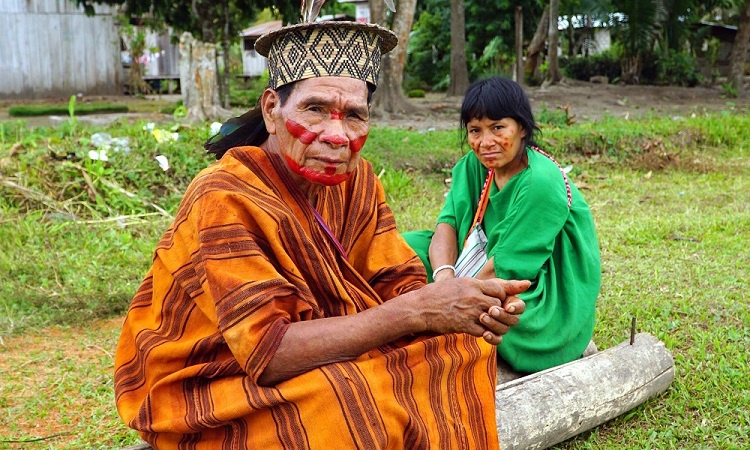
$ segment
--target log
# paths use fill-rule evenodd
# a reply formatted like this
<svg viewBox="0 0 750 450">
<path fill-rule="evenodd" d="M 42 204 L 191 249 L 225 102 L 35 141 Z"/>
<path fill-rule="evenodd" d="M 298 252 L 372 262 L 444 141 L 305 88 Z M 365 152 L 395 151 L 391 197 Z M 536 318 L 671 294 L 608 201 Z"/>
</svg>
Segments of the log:
<svg viewBox="0 0 750 450">
<path fill-rule="evenodd" d="M 640 405 L 650 398 L 666 391 L 674 378 L 674 362 L 671 354 L 661 341 L 646 333 L 638 333 L 632 346 L 629 339 L 617 346 L 569 363 L 498 385 L 496 389 L 496 418 L 501 449 L 506 450 L 547 448 L 606 422 Z"/>
</svg>

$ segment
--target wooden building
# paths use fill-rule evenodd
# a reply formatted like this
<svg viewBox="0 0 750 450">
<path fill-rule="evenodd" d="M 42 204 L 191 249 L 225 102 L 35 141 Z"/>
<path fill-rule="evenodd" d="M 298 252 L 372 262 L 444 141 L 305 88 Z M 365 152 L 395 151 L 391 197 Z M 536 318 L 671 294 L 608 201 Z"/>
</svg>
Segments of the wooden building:
<svg viewBox="0 0 750 450">
<path fill-rule="evenodd" d="M 269 32 L 274 31 L 282 27 L 282 21 L 278 20 L 259 24 L 245 29 L 240 33 L 243 43 L 242 49 L 243 77 L 260 77 L 267 68 L 266 58 L 256 52 L 254 46 L 257 39 L 262 35 Z"/>
<path fill-rule="evenodd" d="M 120 94 L 123 80 L 120 47 L 120 37 L 112 8 L 100 5 L 95 6 L 96 15 L 89 17 L 70 0 L 0 0 L 0 98 L 22 98 L 65 97 L 76 94 Z"/>
</svg>

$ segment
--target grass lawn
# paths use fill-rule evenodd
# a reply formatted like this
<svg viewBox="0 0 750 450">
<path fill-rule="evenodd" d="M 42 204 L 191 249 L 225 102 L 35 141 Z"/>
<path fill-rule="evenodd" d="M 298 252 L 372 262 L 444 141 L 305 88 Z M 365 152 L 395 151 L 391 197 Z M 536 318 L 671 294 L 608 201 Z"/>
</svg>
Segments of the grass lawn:
<svg viewBox="0 0 750 450">
<path fill-rule="evenodd" d="M 628 339 L 631 318 L 636 316 L 639 330 L 659 337 L 675 356 L 676 377 L 668 392 L 612 421 L 557 446 L 561 449 L 675 448 L 750 449 L 750 389 L 748 351 L 750 344 L 750 249 L 750 116 L 718 114 L 677 121 L 662 117 L 633 121 L 607 119 L 597 123 L 545 128 L 541 144 L 565 166 L 573 166 L 570 175 L 591 205 L 598 231 L 603 263 L 603 280 L 594 339 L 602 350 Z M 0 384 L 0 449 L 116 448 L 138 442 L 137 435 L 120 423 L 115 410 L 112 388 L 113 355 L 123 314 L 150 262 L 152 249 L 167 226 L 188 181 L 211 160 L 202 154 L 200 144 L 209 135 L 208 125 L 164 130 L 180 134 L 178 140 L 158 142 L 144 124 L 117 123 L 105 129 L 91 129 L 81 125 L 56 129 L 27 129 L 17 122 L 0 124 Z M 384 185 L 401 230 L 431 228 L 443 201 L 451 165 L 461 156 L 455 131 L 426 133 L 375 128 L 365 149 Z M 101 131 L 130 140 L 128 153 L 109 151 L 107 162 L 89 159 L 93 134 Z M 169 157 L 171 168 L 164 173 L 154 159 L 157 154 Z"/>
</svg>

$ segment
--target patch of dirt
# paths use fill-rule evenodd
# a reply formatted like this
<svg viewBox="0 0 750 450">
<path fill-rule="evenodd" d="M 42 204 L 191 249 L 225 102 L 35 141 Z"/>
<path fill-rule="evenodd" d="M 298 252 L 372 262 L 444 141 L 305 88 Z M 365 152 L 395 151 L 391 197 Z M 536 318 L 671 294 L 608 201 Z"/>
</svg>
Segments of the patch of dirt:
<svg viewBox="0 0 750 450">
<path fill-rule="evenodd" d="M 5 448 L 2 443 L 10 444 L 12 448 L 28 448 L 35 445 L 47 446 L 44 441 L 66 448 L 71 448 L 67 443 L 81 434 L 88 433 L 86 427 L 95 427 L 97 419 L 102 422 L 115 416 L 113 401 L 109 417 L 101 417 L 101 391 L 110 391 L 116 341 L 124 318 L 95 321 L 85 330 L 55 327 L 25 333 L 21 335 L 0 336 L 0 402 L 3 413 L 0 419 L 0 448 Z"/>
<path fill-rule="evenodd" d="M 593 84 L 587 82 L 565 79 L 562 84 L 546 87 L 525 87 L 535 113 L 545 108 L 549 110 L 568 108 L 569 114 L 576 123 L 597 121 L 609 116 L 630 119 L 651 115 L 658 116 L 681 117 L 726 111 L 750 112 L 750 92 L 741 98 L 730 99 L 723 96 L 722 90 L 719 86 L 709 87 L 650 86 Z M 457 129 L 459 125 L 459 113 L 462 97 L 448 97 L 439 93 L 428 93 L 424 99 L 410 99 L 422 108 L 422 112 L 410 116 L 394 114 L 386 117 L 372 119 L 375 125 L 419 130 L 436 129 Z"/>
<path fill-rule="evenodd" d="M 535 113 L 543 109 L 552 110 L 567 108 L 570 116 L 576 123 L 596 121 L 608 116 L 630 119 L 649 115 L 679 117 L 686 117 L 722 111 L 750 112 L 750 92 L 746 92 L 743 98 L 730 99 L 725 97 L 720 86 L 699 87 L 619 85 L 606 85 L 566 79 L 560 84 L 547 87 L 525 87 Z M 429 93 L 423 98 L 410 99 L 421 109 L 416 115 L 392 114 L 386 117 L 372 117 L 373 126 L 384 126 L 423 131 L 431 129 L 440 130 L 453 130 L 458 128 L 461 97 L 449 97 L 441 93 Z M 141 99 L 129 96 L 91 97 L 79 98 L 80 102 L 94 101 L 127 104 L 132 112 L 125 114 L 110 114 L 79 116 L 78 121 L 101 125 L 120 117 L 136 120 L 160 121 L 171 120 L 173 116 L 158 113 L 161 107 L 176 102 L 180 95 L 160 95 Z M 8 106 L 21 103 L 60 102 L 67 103 L 67 99 L 44 99 L 40 100 L 0 100 L 0 122 L 17 119 L 7 115 Z M 67 120 L 68 116 L 20 118 L 30 126 L 46 126 L 59 124 Z M 235 111 L 238 115 L 245 111 L 239 109 Z"/>
</svg>

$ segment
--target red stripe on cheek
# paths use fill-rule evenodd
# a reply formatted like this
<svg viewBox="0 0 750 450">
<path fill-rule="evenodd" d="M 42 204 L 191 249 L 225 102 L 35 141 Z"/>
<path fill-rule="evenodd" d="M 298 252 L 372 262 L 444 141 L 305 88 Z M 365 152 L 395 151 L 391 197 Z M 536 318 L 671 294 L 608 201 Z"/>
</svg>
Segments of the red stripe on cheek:
<svg viewBox="0 0 750 450">
<path fill-rule="evenodd" d="M 351 150 L 356 153 L 360 151 L 363 147 L 368 137 L 369 133 L 355 139 L 351 141 L 350 146 Z"/>
<path fill-rule="evenodd" d="M 336 110 L 332 110 L 330 114 L 330 119 L 333 120 L 343 120 L 343 112 Z"/>
<path fill-rule="evenodd" d="M 285 123 L 287 129 L 290 134 L 301 142 L 306 145 L 310 144 L 317 138 L 318 134 L 310 131 L 300 124 L 288 118 Z"/>
</svg>

